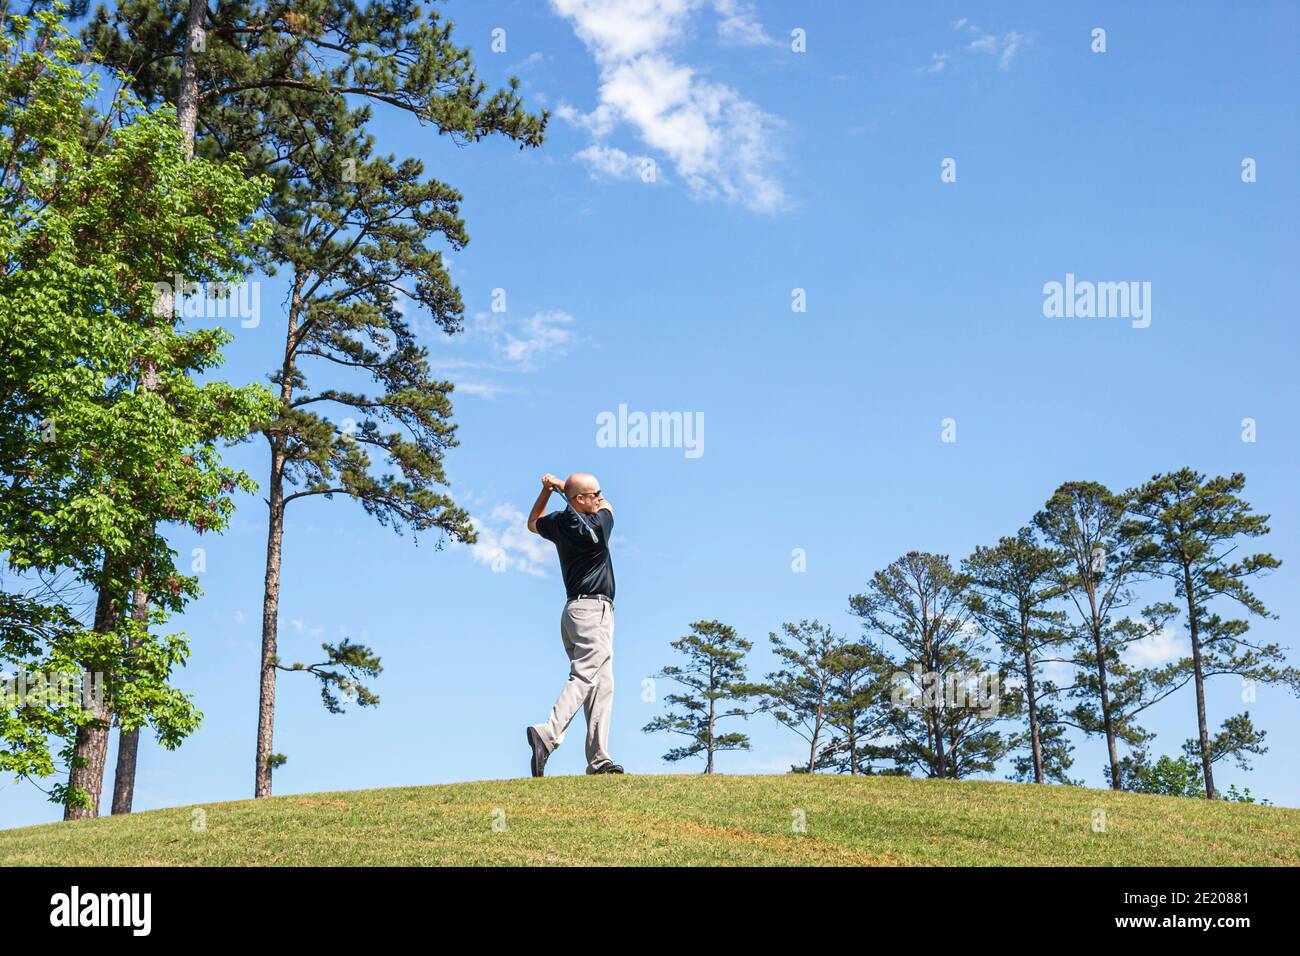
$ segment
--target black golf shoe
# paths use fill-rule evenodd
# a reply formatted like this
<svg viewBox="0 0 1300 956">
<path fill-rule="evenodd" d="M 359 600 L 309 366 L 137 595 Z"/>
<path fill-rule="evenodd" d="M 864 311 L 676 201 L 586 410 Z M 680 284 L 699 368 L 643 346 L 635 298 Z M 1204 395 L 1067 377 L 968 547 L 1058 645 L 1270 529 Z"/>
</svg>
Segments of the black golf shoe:
<svg viewBox="0 0 1300 956">
<path fill-rule="evenodd" d="M 549 753 L 540 735 L 531 725 L 526 728 L 527 739 L 531 749 L 531 776 L 540 777 L 544 776 L 544 767 L 549 757 Z"/>
</svg>

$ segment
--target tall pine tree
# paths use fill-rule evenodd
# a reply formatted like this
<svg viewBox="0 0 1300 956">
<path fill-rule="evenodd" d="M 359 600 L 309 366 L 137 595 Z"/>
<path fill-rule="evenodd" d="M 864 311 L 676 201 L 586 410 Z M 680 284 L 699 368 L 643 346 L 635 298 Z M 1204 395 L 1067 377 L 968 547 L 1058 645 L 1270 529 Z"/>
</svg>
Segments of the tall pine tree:
<svg viewBox="0 0 1300 956">
<path fill-rule="evenodd" d="M 813 773 L 830 735 L 829 725 L 838 653 L 846 642 L 818 621 L 804 621 L 797 623 L 784 623 L 781 635 L 774 632 L 769 635 L 773 652 L 783 666 L 766 676 L 766 681 L 751 690 L 760 699 L 760 708 L 808 742 L 809 752 L 807 763 L 793 769 Z"/>
<path fill-rule="evenodd" d="M 977 772 L 989 772 L 1008 751 L 1010 743 L 996 727 L 996 721 L 1010 717 L 1002 699 L 1003 675 L 991 666 L 978 628 L 974 626 L 968 604 L 969 577 L 953 569 L 947 557 L 913 550 L 874 574 L 867 591 L 850 597 L 850 610 L 862 619 L 864 629 L 879 638 L 885 651 L 894 659 L 894 682 L 889 703 L 889 729 L 896 742 L 890 745 L 892 759 L 903 771 L 921 770 L 931 777 L 956 778 Z M 996 694 L 985 707 L 971 704 L 985 696 L 985 686 Z"/>
<path fill-rule="evenodd" d="M 1033 520 L 1046 542 L 1065 556 L 1056 573 L 1057 583 L 1077 614 L 1078 624 L 1076 660 L 1085 671 L 1075 692 L 1087 702 L 1095 702 L 1097 718 L 1094 723 L 1086 706 L 1078 711 L 1077 720 L 1086 733 L 1103 733 L 1109 754 L 1108 771 L 1113 789 L 1121 789 L 1118 741 L 1125 736 L 1130 744 L 1139 745 L 1144 736 L 1140 728 L 1122 722 L 1116 702 L 1116 672 L 1126 668 L 1119 657 L 1120 645 L 1139 638 L 1131 629 L 1116 626 L 1117 614 L 1134 599 L 1130 585 L 1139 572 L 1135 544 L 1121 535 L 1128 499 L 1095 482 L 1068 482 L 1060 486 Z M 1142 673 L 1128 669 L 1124 673 L 1126 694 L 1141 696 Z"/>
<path fill-rule="evenodd" d="M 703 754 L 706 774 L 715 772 L 715 753 L 750 748 L 748 735 L 738 732 L 721 732 L 719 721 L 736 717 L 745 719 L 757 709 L 738 705 L 752 695 L 752 686 L 748 682 L 744 656 L 752 647 L 752 643 L 740 637 L 733 628 L 715 620 L 694 622 L 691 633 L 670 644 L 687 658 L 686 665 L 668 665 L 654 677 L 671 679 L 686 688 L 686 693 L 673 693 L 664 697 L 670 711 L 655 718 L 642 728 L 645 733 L 668 732 L 686 736 L 690 742 L 667 752 L 663 758 L 671 763 Z"/>
<path fill-rule="evenodd" d="M 1056 708 L 1051 704 L 1060 689 L 1041 678 L 1041 668 L 1044 663 L 1061 661 L 1060 653 L 1070 637 L 1064 627 L 1064 612 L 1053 605 L 1062 594 L 1056 578 L 1063 556 L 1059 551 L 1039 545 L 1032 528 L 1023 528 L 1013 537 L 1003 537 L 993 547 L 978 547 L 962 566 L 971 583 L 970 607 L 975 617 L 1002 648 L 1006 668 L 1022 682 L 1029 727 L 1029 769 L 1033 782 L 1042 783 L 1049 779 L 1064 783 L 1071 761 L 1068 742 L 1056 720 Z M 1044 747 L 1045 737 L 1050 738 L 1051 747 Z"/>
<path fill-rule="evenodd" d="M 247 0 L 208 6 L 193 0 L 128 0 L 111 12 L 101 8 L 88 36 L 106 63 L 127 73 L 141 97 L 187 104 L 183 53 L 199 32 L 204 50 L 194 60 L 196 151 L 200 156 L 242 152 L 250 172 L 270 174 L 275 185 L 266 206 L 276 228 L 260 259 L 268 270 L 286 271 L 290 285 L 282 359 L 272 376 L 281 404 L 261 430 L 269 446 L 268 525 L 254 794 L 269 795 L 272 768 L 284 759 L 272 752 L 276 671 L 284 668 L 277 650 L 285 508 L 296 500 L 345 494 L 382 524 L 473 541 L 468 515 L 444 493 L 443 452 L 455 444 L 448 383 L 434 378 L 401 303 L 425 312 L 448 334 L 460 329 L 462 301 L 445 268 L 438 243 L 457 250 L 468 241 L 454 188 L 425 176 L 418 161 L 373 156 L 367 128 L 374 105 L 396 108 L 437 134 L 468 143 L 499 134 L 525 147 L 541 144 L 547 119 L 524 110 L 516 81 L 491 93 L 477 74 L 469 51 L 453 43 L 450 23 L 414 0 L 309 0 L 292 4 Z M 326 647 L 328 667 L 338 665 L 374 674 L 379 662 L 367 647 Z M 308 373 L 321 374 L 330 384 L 311 388 Z M 356 385 L 334 385 L 338 375 L 360 378 Z"/>
<path fill-rule="evenodd" d="M 1281 562 L 1269 553 L 1238 554 L 1243 541 L 1268 534 L 1268 516 L 1254 513 L 1249 503 L 1240 497 L 1246 478 L 1241 473 L 1209 479 L 1188 467 L 1154 477 L 1137 489 L 1130 504 L 1132 519 L 1123 530 L 1140 543 L 1139 556 L 1147 568 L 1170 582 L 1184 607 L 1192 655 L 1183 671 L 1194 685 L 1197 723 L 1196 752 L 1201 764 L 1206 797 L 1217 798 L 1212 764 L 1233 751 L 1232 741 L 1243 741 L 1242 753 L 1256 742 L 1248 714 L 1236 715 L 1217 738 L 1210 737 L 1204 683 L 1211 676 L 1232 675 L 1253 683 L 1280 684 L 1300 693 L 1300 671 L 1286 665 L 1284 652 L 1275 644 L 1259 645 L 1248 640 L 1248 621 L 1222 618 L 1212 610 L 1212 603 L 1221 600 L 1239 605 L 1251 614 L 1266 618 L 1272 615 L 1249 586 L 1250 579 L 1278 568 Z"/>
</svg>

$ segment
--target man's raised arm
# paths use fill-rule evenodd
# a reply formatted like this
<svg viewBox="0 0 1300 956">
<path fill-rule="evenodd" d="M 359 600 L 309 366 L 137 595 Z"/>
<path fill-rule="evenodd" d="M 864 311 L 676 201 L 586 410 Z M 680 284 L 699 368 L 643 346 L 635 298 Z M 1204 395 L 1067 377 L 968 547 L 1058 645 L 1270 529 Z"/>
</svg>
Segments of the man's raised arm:
<svg viewBox="0 0 1300 956">
<path fill-rule="evenodd" d="M 563 482 L 555 476 L 548 473 L 542 477 L 542 489 L 527 519 L 527 527 L 530 532 L 537 533 L 536 521 L 544 514 L 550 496 L 553 491 L 563 491 Z"/>
</svg>

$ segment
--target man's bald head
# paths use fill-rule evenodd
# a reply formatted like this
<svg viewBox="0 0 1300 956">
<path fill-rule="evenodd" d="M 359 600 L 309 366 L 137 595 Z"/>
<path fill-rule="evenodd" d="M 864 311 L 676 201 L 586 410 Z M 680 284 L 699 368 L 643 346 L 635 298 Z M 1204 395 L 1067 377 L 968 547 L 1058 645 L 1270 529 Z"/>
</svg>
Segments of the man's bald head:
<svg viewBox="0 0 1300 956">
<path fill-rule="evenodd" d="M 587 473 L 574 473 L 569 475 L 564 484 L 564 492 L 566 497 L 577 511 L 584 514 L 593 514 L 598 508 L 600 498 L 593 493 L 600 492 L 600 484 L 594 475 Z"/>
<path fill-rule="evenodd" d="M 594 475 L 587 473 L 574 473 L 569 475 L 565 482 L 564 487 L 565 495 L 571 497 L 576 494 L 593 492 L 599 490 L 599 483 Z"/>
</svg>

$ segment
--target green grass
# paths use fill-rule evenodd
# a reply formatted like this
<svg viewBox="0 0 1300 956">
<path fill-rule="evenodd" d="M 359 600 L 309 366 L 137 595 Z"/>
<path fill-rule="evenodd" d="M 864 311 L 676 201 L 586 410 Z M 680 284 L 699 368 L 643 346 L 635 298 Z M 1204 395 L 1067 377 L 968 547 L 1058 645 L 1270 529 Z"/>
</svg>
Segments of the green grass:
<svg viewBox="0 0 1300 956">
<path fill-rule="evenodd" d="M 766 776 L 631 775 L 558 777 L 312 794 L 213 804 L 0 831 L 0 863 L 11 865 L 508 865 L 633 864 L 708 865 L 1300 865 L 1300 810 L 1078 788 L 992 782 L 792 775 Z M 1093 812 L 1105 811 L 1105 832 L 1093 832 Z M 806 833 L 793 832 L 798 810 L 806 821 Z"/>
</svg>

